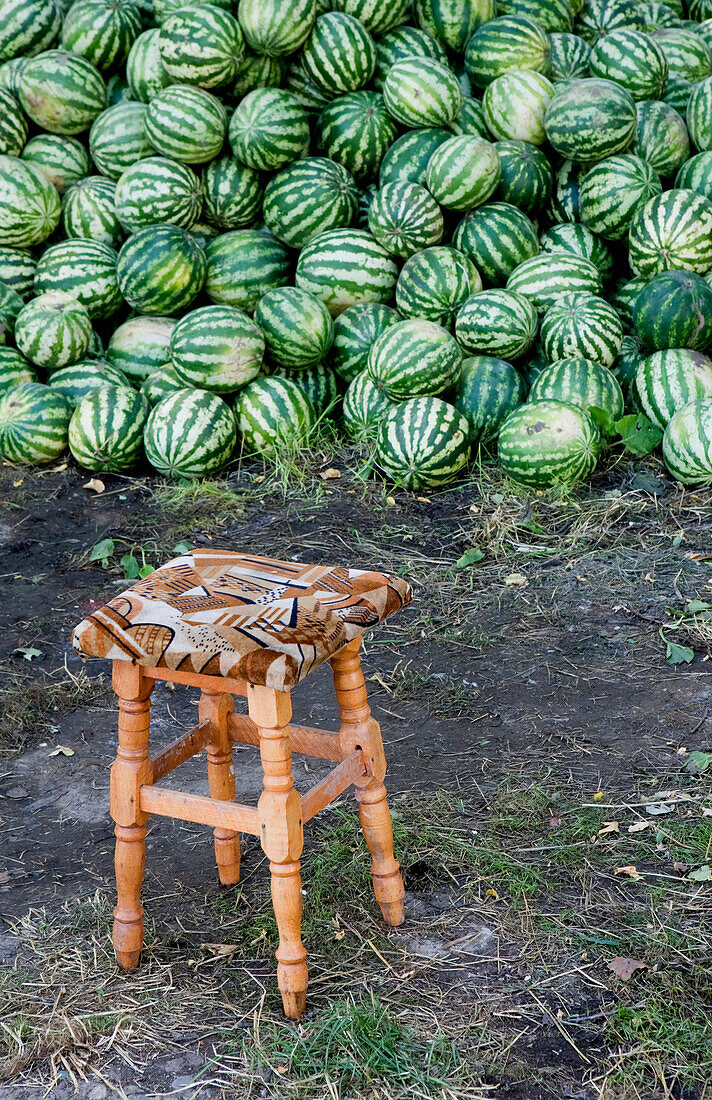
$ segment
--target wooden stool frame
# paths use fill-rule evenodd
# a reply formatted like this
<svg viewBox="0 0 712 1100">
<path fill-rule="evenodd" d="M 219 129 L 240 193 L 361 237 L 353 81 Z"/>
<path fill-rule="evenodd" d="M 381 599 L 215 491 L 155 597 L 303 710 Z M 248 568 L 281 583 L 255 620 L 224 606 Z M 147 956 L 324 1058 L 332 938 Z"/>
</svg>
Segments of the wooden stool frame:
<svg viewBox="0 0 712 1100">
<path fill-rule="evenodd" d="M 330 659 L 341 721 L 338 733 L 290 724 L 292 713 L 290 693 L 225 678 L 143 667 L 119 660 L 113 662 L 113 684 L 119 707 L 119 747 L 111 772 L 111 814 L 115 823 L 117 903 L 114 913 L 113 939 L 118 965 L 127 971 L 137 967 L 143 942 L 143 913 L 140 896 L 145 860 L 147 822 L 151 813 L 213 826 L 216 863 L 223 885 L 238 883 L 240 873 L 240 831 L 258 836 L 270 864 L 272 900 L 279 933 L 277 976 L 286 1016 L 297 1020 L 305 1010 L 307 983 L 306 951 L 301 940 L 302 894 L 300 872 L 304 824 L 351 786 L 355 786 L 362 829 L 372 857 L 372 874 L 375 896 L 387 924 L 397 927 L 404 919 L 402 876 L 393 853 L 392 824 L 383 780 L 387 769 L 379 724 L 371 717 L 359 655 L 360 639 L 352 640 Z M 150 697 L 156 679 L 200 687 L 199 724 L 152 758 L 149 754 Z M 235 741 L 259 746 L 263 770 L 263 790 L 256 807 L 236 803 L 232 750 Z M 158 787 L 157 781 L 204 748 L 207 752 L 209 798 Z M 337 763 L 328 775 L 302 795 L 293 786 L 292 751 Z M 234 713 L 234 695 L 247 697 L 248 717 Z"/>
</svg>

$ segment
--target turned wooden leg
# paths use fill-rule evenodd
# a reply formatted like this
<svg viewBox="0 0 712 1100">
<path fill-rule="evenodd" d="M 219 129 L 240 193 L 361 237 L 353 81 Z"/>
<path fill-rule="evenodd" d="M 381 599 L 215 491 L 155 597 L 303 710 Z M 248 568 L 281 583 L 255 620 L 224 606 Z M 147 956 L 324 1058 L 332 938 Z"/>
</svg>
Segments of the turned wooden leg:
<svg viewBox="0 0 712 1100">
<path fill-rule="evenodd" d="M 287 729 L 291 716 L 291 702 L 288 694 L 267 688 L 249 685 L 248 690 L 248 713 L 258 728 L 265 787 L 258 803 L 261 825 L 261 845 L 270 862 L 272 899 L 279 933 L 279 946 L 276 953 L 278 983 L 282 996 L 284 1011 L 289 1018 L 298 1019 L 305 1010 L 308 973 L 306 962 L 306 951 L 301 940 L 302 895 L 299 858 L 303 848 L 303 832 L 300 794 L 293 787 L 291 748 Z"/>
<path fill-rule="evenodd" d="M 368 773 L 355 781 L 362 830 L 372 857 L 372 875 L 375 895 L 386 923 L 395 927 L 404 921 L 404 886 L 398 862 L 394 859 L 391 815 L 387 803 L 387 793 L 383 781 L 387 769 L 379 724 L 371 717 L 359 654 L 360 638 L 349 643 L 331 660 L 336 694 L 341 716 L 340 741 L 345 753 L 350 753 L 360 747 L 363 751 Z"/>
<path fill-rule="evenodd" d="M 228 715 L 234 711 L 233 698 L 228 694 L 202 691 L 199 707 L 199 721 L 209 720 L 215 732 L 212 739 L 207 743 L 208 779 L 210 797 L 224 801 L 235 801 L 236 790 L 231 743 L 228 734 Z M 240 850 L 239 835 L 232 830 L 216 827 L 214 831 L 215 854 L 220 882 L 224 885 L 235 885 L 240 879 Z"/>
<path fill-rule="evenodd" d="M 145 845 L 147 814 L 139 809 L 139 790 L 142 784 L 150 784 L 152 780 L 152 766 L 149 756 L 150 697 L 154 682 L 143 677 L 141 668 L 124 661 L 115 661 L 113 665 L 113 686 L 118 697 L 119 719 L 117 756 L 111 769 L 111 814 L 115 824 L 116 846 L 115 857 L 117 904 L 114 910 L 113 939 L 117 962 L 122 969 L 131 970 L 137 967 L 143 942 L 143 912 L 140 899 L 140 893 L 145 863 Z"/>
</svg>

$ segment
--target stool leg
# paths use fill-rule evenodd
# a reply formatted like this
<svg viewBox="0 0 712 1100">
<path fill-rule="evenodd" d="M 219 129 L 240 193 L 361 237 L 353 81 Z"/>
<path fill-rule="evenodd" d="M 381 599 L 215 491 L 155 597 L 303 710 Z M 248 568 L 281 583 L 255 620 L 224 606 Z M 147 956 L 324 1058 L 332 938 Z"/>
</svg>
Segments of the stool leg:
<svg viewBox="0 0 712 1100">
<path fill-rule="evenodd" d="M 302 895 L 299 858 L 303 848 L 303 832 L 300 794 L 293 787 L 291 747 L 287 729 L 291 716 L 291 702 L 288 694 L 267 688 L 249 685 L 248 690 L 248 708 L 250 716 L 258 728 L 264 788 L 258 803 L 261 823 L 261 845 L 270 862 L 272 899 L 279 933 L 279 946 L 276 953 L 278 983 L 282 996 L 284 1011 L 289 1018 L 298 1019 L 305 1010 L 308 973 L 306 963 L 306 951 L 301 940 Z"/>
<path fill-rule="evenodd" d="M 143 677 L 141 668 L 124 661 L 115 661 L 113 665 L 113 685 L 118 698 L 119 715 L 117 756 L 111 770 L 111 814 L 115 824 L 116 845 L 115 858 L 117 904 L 114 910 L 113 940 L 117 962 L 122 969 L 131 970 L 137 967 L 143 942 L 143 912 L 140 899 L 140 893 L 145 863 L 145 845 L 147 814 L 139 809 L 139 790 L 142 784 L 150 784 L 152 780 L 152 766 L 149 756 L 150 697 L 154 682 Z"/>
<path fill-rule="evenodd" d="M 404 921 L 404 886 L 398 862 L 394 859 L 392 825 L 383 778 L 387 769 L 379 724 L 371 717 L 359 655 L 360 639 L 354 639 L 331 659 L 336 694 L 341 716 L 340 741 L 345 753 L 350 753 L 361 747 L 369 773 L 355 781 L 361 826 L 372 857 L 372 876 L 375 896 L 387 924 L 397 926 Z"/>
<path fill-rule="evenodd" d="M 202 691 L 199 707 L 200 722 L 210 720 L 215 732 L 212 740 L 207 743 L 208 780 L 210 797 L 222 801 L 235 801 L 236 791 L 231 742 L 228 734 L 227 717 L 234 709 L 233 698 L 228 694 Z M 215 855 L 220 881 L 223 885 L 235 885 L 240 879 L 240 846 L 238 833 L 217 826 L 214 830 Z"/>
</svg>

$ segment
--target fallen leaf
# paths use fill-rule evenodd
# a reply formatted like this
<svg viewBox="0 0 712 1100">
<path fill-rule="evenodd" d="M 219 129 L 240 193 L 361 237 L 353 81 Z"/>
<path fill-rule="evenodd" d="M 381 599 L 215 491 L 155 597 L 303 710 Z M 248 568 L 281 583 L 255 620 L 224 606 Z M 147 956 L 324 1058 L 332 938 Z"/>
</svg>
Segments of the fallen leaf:
<svg viewBox="0 0 712 1100">
<path fill-rule="evenodd" d="M 58 745 L 48 753 L 48 757 L 53 757 L 61 755 L 67 757 L 71 757 L 75 755 L 75 751 L 67 746 Z"/>
<path fill-rule="evenodd" d="M 341 476 L 341 472 L 337 468 L 331 467 L 319 473 L 320 478 L 325 481 L 339 479 Z"/>
<path fill-rule="evenodd" d="M 474 503 L 469 506 L 469 511 L 475 515 L 479 514 L 480 510 L 478 506 Z"/>
<path fill-rule="evenodd" d="M 602 800 L 604 796 L 604 794 L 602 791 L 598 791 L 593 794 L 593 801 L 597 802 Z"/>
<path fill-rule="evenodd" d="M 619 821 L 610 821 L 606 822 L 604 821 L 602 827 L 598 830 L 598 835 L 601 836 L 613 833 L 620 833 Z"/>
<path fill-rule="evenodd" d="M 334 933 L 334 938 L 338 941 L 340 941 L 344 939 L 346 935 L 346 931 L 341 930 Z"/>
<path fill-rule="evenodd" d="M 688 864 L 675 860 L 673 863 L 673 870 L 677 873 L 684 875 L 688 873 L 690 869 Z"/>
<path fill-rule="evenodd" d="M 455 563 L 455 568 L 460 569 L 465 568 L 482 560 L 485 556 L 483 551 L 478 547 L 473 547 L 463 553 Z"/>
<path fill-rule="evenodd" d="M 386 503 L 390 506 L 395 506 L 396 502 L 394 497 L 390 496 L 386 496 Z"/>
<path fill-rule="evenodd" d="M 703 774 L 712 764 L 712 753 L 704 752 L 695 750 L 689 753 L 685 766 L 685 770 L 692 774 Z"/>
<path fill-rule="evenodd" d="M 628 981 L 635 971 L 640 969 L 647 968 L 647 964 L 643 961 L 620 956 L 609 960 L 606 965 L 611 970 L 623 981 Z"/>
<path fill-rule="evenodd" d="M 712 867 L 709 865 L 704 865 L 689 873 L 687 877 L 689 880 L 697 882 L 707 882 L 712 880 Z"/>
<path fill-rule="evenodd" d="M 18 647 L 12 651 L 14 655 L 18 655 L 22 656 L 29 661 L 42 656 L 42 651 L 32 647 Z"/>
<path fill-rule="evenodd" d="M 499 900 L 499 895 L 495 889 L 489 887 L 486 891 L 486 896 L 494 898 L 495 900 Z"/>
<path fill-rule="evenodd" d="M 645 821 L 638 821 L 633 824 L 628 826 L 627 833 L 636 833 L 644 830 L 650 827 L 652 823 Z"/>
<path fill-rule="evenodd" d="M 88 482 L 83 484 L 82 488 L 92 491 L 98 495 L 105 491 L 105 484 L 99 478 L 91 478 Z"/>
<path fill-rule="evenodd" d="M 204 949 L 216 957 L 233 955 L 237 948 L 237 944 L 212 943 L 208 942 L 202 945 Z"/>
<path fill-rule="evenodd" d="M 614 868 L 614 875 L 625 875 L 636 881 L 642 877 L 634 865 L 623 866 Z"/>
<path fill-rule="evenodd" d="M 13 487 L 18 487 L 22 485 L 24 478 L 20 478 L 13 481 Z"/>
<path fill-rule="evenodd" d="M 514 573 L 505 577 L 504 580 L 505 585 L 509 587 L 524 587 L 528 586 L 528 580 L 526 576 L 520 573 Z"/>
<path fill-rule="evenodd" d="M 649 803 L 645 807 L 646 812 L 651 815 L 656 816 L 667 814 L 673 812 L 674 808 L 674 804 L 663 802 Z"/>
<path fill-rule="evenodd" d="M 431 498 L 430 498 L 423 496 L 417 496 L 417 498 L 416 498 L 419 502 L 432 503 Z"/>
</svg>

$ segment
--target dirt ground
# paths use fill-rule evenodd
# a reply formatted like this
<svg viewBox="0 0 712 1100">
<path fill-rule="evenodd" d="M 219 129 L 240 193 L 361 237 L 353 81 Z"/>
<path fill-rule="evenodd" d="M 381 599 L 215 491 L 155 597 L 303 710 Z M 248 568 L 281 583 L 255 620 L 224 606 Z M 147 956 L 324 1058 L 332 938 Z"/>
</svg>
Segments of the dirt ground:
<svg viewBox="0 0 712 1100">
<path fill-rule="evenodd" d="M 0 470 L 0 691 L 0 1096 L 20 1100 L 121 1097 L 471 1098 L 611 1100 L 712 1097 L 710 870 L 712 839 L 712 618 L 712 510 L 709 493 L 680 493 L 653 463 L 620 463 L 570 498 L 520 496 L 485 466 L 470 481 L 426 500 L 351 476 L 352 456 L 332 452 L 280 477 L 253 466 L 192 488 L 106 475 L 99 495 L 73 466 L 43 471 Z M 115 715 L 105 667 L 79 661 L 69 650 L 70 629 L 91 608 L 119 591 L 133 567 L 165 561 L 180 542 L 391 570 L 409 577 L 416 599 L 368 640 L 364 656 L 372 704 L 386 741 L 397 851 L 407 880 L 407 922 L 386 930 L 373 900 L 352 798 L 346 796 L 307 827 L 304 938 L 310 954 L 310 1007 L 298 1026 L 282 1018 L 272 962 L 276 936 L 264 859 L 255 838 L 244 838 L 244 877 L 236 889 L 218 886 L 209 829 L 156 819 L 150 825 L 144 895 L 147 941 L 142 967 L 132 976 L 117 973 L 110 946 L 113 840 L 108 811 L 108 770 L 115 748 Z M 159 745 L 195 723 L 195 696 L 163 685 L 154 692 L 153 742 Z M 337 721 L 325 669 L 294 694 L 296 719 L 327 728 Z M 261 776 L 254 750 L 242 746 L 235 754 L 239 799 L 256 801 Z M 203 755 L 166 780 L 190 791 L 204 791 Z M 296 784 L 303 790 L 319 776 L 319 764 L 297 757 Z"/>
</svg>

